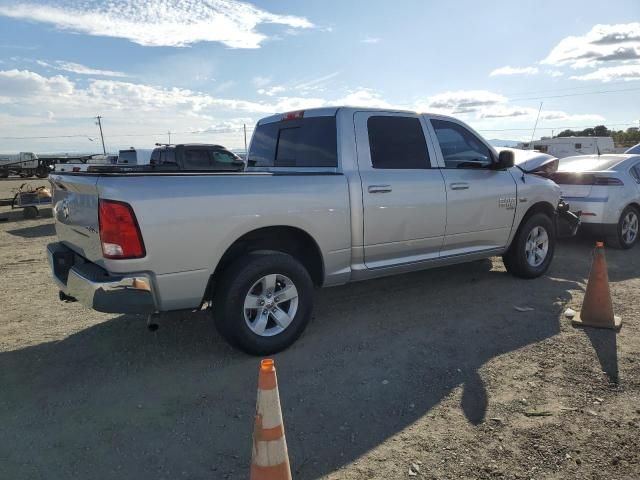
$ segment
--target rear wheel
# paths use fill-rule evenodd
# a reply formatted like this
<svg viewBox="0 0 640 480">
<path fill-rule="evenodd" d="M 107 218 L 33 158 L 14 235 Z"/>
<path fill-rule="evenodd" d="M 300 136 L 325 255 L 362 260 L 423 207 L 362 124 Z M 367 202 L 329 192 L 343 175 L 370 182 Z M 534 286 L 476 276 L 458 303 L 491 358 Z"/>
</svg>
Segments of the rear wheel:
<svg viewBox="0 0 640 480">
<path fill-rule="evenodd" d="M 8 169 L 0 169 L 0 178 L 8 178 L 9 174 L 9 173 Z"/>
<path fill-rule="evenodd" d="M 530 216 L 520 227 L 509 249 L 503 256 L 503 260 L 506 270 L 515 276 L 523 278 L 535 278 L 544 274 L 548 269 L 553 258 L 556 239 L 554 226 L 552 221 L 546 214 L 538 213 Z"/>
<path fill-rule="evenodd" d="M 611 236 L 606 239 L 608 245 L 614 248 L 625 249 L 629 249 L 633 247 L 638 240 L 640 229 L 640 214 L 636 208 L 631 205 L 623 210 L 618 223 L 616 231 L 616 235 Z"/>
<path fill-rule="evenodd" d="M 302 264 L 290 255 L 278 252 L 248 254 L 229 267 L 222 277 L 220 285 L 214 297 L 213 313 L 217 328 L 228 341 L 249 354 L 264 355 L 275 353 L 288 347 L 301 335 L 309 321 L 312 309 L 313 285 L 309 274 Z"/>
</svg>

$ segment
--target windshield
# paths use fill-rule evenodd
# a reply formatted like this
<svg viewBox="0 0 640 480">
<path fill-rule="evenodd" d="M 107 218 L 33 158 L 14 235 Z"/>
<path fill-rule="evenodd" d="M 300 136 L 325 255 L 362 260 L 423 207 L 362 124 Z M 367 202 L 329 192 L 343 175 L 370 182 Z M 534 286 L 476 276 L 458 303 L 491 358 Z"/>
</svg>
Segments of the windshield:
<svg viewBox="0 0 640 480">
<path fill-rule="evenodd" d="M 624 153 L 628 154 L 640 154 L 640 144 L 638 144 L 629 149 Z"/>
</svg>

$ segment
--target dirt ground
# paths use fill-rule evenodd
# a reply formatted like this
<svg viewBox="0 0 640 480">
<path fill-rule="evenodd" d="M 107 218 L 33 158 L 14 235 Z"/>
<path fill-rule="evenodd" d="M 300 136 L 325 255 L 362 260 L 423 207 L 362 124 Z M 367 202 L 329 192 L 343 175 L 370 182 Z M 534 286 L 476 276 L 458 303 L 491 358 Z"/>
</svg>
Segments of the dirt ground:
<svg viewBox="0 0 640 480">
<path fill-rule="evenodd" d="M 314 319 L 301 339 L 291 348 L 275 357 L 292 470 L 296 479 L 384 479 L 407 478 L 450 479 L 640 479 L 640 247 L 627 251 L 607 250 L 613 303 L 624 324 L 621 332 L 574 329 L 562 313 L 568 306 L 579 310 L 589 269 L 592 238 L 561 242 L 549 275 L 533 281 L 518 280 L 505 273 L 500 258 L 317 291 Z M 214 329 L 206 312 L 166 316 L 157 332 L 149 333 L 141 316 L 96 314 L 75 303 L 60 303 L 48 270 L 44 246 L 55 239 L 50 211 L 35 220 L 24 220 L 20 213 L 0 205 L 0 261 L 2 288 L 0 311 L 0 479 L 242 479 L 248 477 L 258 361 L 227 346 Z M 0 181 L 0 199 L 7 197 L 19 180 Z M 521 313 L 513 306 L 534 308 Z"/>
</svg>

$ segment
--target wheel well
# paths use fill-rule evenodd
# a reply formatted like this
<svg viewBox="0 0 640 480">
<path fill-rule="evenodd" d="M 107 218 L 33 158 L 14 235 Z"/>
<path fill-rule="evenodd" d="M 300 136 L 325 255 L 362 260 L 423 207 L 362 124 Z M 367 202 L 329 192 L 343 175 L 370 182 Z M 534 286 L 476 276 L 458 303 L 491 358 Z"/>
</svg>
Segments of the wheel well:
<svg viewBox="0 0 640 480">
<path fill-rule="evenodd" d="M 237 239 L 226 251 L 217 266 L 210 282 L 209 293 L 212 294 L 215 287 L 215 279 L 231 264 L 240 257 L 254 251 L 266 250 L 286 253 L 292 256 L 302 263 L 309 273 L 315 285 L 320 286 L 324 280 L 324 265 L 321 251 L 314 239 L 306 232 L 298 228 L 287 226 L 272 226 L 258 229 L 250 232 Z"/>
<path fill-rule="evenodd" d="M 544 202 L 539 202 L 531 206 L 522 219 L 521 224 L 530 217 L 535 214 L 539 213 L 543 213 L 547 215 L 553 220 L 556 210 L 550 203 L 542 201 Z"/>
<path fill-rule="evenodd" d="M 633 202 L 631 203 L 624 208 L 626 208 L 630 206 L 635 208 L 639 213 L 640 211 L 640 204 L 637 203 L 637 202 Z"/>
<path fill-rule="evenodd" d="M 526 220 L 532 216 L 538 213 L 542 213 L 548 216 L 553 220 L 556 210 L 550 203 L 542 201 L 534 204 L 529 208 L 525 214 L 517 227 L 516 233 L 512 236 L 512 242 L 516 237 Z"/>
</svg>

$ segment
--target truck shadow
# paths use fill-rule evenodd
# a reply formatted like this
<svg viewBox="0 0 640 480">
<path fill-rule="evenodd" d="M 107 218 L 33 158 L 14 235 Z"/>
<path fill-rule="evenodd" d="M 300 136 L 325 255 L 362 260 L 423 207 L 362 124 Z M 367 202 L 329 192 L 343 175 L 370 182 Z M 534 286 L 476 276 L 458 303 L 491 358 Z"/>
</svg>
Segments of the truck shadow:
<svg viewBox="0 0 640 480">
<path fill-rule="evenodd" d="M 35 238 L 47 236 L 51 236 L 55 235 L 55 227 L 53 223 L 47 223 L 34 226 L 21 228 L 12 230 L 8 230 L 7 233 L 16 236 L 24 238 Z"/>
<path fill-rule="evenodd" d="M 559 332 L 560 303 L 570 300 L 570 291 L 579 288 L 574 278 L 557 273 L 532 281 L 522 281 L 492 269 L 490 260 L 360 283 L 319 291 L 314 318 L 305 335 L 290 349 L 276 356 L 285 426 L 294 476 L 299 479 L 315 479 L 353 461 L 425 415 L 457 386 L 464 385 L 460 411 L 471 424 L 483 423 L 490 398 L 478 371 L 485 363 L 498 356 L 554 336 Z M 208 478 L 248 478 L 258 360 L 231 349 L 215 332 L 206 313 L 169 316 L 155 333 L 146 332 L 143 317 L 119 316 L 59 340 L 0 354 L 0 375 L 3 393 L 0 397 L 0 478 L 8 478 Z M 513 307 L 526 305 L 536 310 L 518 313 Z"/>
</svg>

